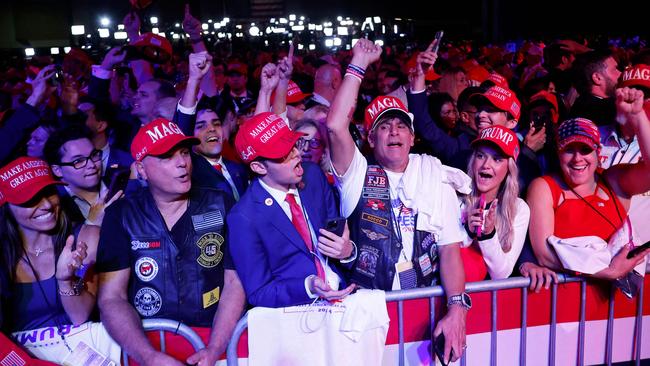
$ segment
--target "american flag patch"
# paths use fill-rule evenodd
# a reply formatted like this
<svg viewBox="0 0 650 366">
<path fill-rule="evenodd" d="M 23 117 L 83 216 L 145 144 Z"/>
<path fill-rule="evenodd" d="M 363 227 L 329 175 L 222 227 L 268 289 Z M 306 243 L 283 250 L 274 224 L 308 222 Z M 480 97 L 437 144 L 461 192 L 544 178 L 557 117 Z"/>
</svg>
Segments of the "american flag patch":
<svg viewBox="0 0 650 366">
<path fill-rule="evenodd" d="M 194 228 L 197 232 L 206 230 L 216 226 L 222 226 L 224 223 L 223 217 L 220 211 L 219 210 L 200 215 L 192 215 L 192 220 Z"/>
<path fill-rule="evenodd" d="M 400 285 L 400 289 L 408 289 L 415 288 L 417 285 L 417 276 L 416 272 L 414 268 L 410 268 L 410 269 L 400 272 L 398 272 L 398 276 Z"/>
<path fill-rule="evenodd" d="M 11 351 L 10 353 L 1 360 L 0 361 L 0 365 L 5 366 L 21 366 L 26 365 L 26 363 L 24 359 L 18 355 L 15 351 Z"/>
</svg>

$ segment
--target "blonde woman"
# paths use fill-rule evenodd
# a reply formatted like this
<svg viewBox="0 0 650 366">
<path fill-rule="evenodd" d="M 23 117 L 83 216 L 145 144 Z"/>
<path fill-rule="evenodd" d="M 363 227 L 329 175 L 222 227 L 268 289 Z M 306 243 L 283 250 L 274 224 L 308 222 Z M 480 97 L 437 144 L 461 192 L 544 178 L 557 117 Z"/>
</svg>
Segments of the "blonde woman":
<svg viewBox="0 0 650 366">
<path fill-rule="evenodd" d="M 493 126 L 483 130 L 479 136 L 472 144 L 473 150 L 468 167 L 468 173 L 472 180 L 472 193 L 462 198 L 462 207 L 467 235 L 461 253 L 464 263 L 467 282 L 484 280 L 487 274 L 493 279 L 501 279 L 510 276 L 522 249 L 527 230 L 530 214 L 527 204 L 519 197 L 518 172 L 516 161 L 519 151 L 519 142 L 513 131 L 501 126 Z"/>
</svg>

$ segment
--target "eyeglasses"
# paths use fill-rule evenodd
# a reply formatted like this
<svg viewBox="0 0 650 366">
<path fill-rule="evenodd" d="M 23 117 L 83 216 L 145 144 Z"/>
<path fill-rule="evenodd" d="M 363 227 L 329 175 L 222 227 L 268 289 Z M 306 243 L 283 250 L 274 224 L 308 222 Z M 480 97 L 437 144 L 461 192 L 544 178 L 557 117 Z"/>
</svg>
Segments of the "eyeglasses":
<svg viewBox="0 0 650 366">
<path fill-rule="evenodd" d="M 75 169 L 82 169 L 86 167 L 89 160 L 96 162 L 102 160 L 103 152 L 100 150 L 94 149 L 88 157 L 81 157 L 76 159 L 71 162 L 61 162 L 56 165 L 65 166 L 71 166 Z"/>
<path fill-rule="evenodd" d="M 303 150 L 307 145 L 311 149 L 315 149 L 320 148 L 324 145 L 323 144 L 321 140 L 316 138 L 308 139 L 304 139 L 306 138 L 302 137 L 296 141 L 296 145 L 295 145 L 298 150 Z"/>
</svg>

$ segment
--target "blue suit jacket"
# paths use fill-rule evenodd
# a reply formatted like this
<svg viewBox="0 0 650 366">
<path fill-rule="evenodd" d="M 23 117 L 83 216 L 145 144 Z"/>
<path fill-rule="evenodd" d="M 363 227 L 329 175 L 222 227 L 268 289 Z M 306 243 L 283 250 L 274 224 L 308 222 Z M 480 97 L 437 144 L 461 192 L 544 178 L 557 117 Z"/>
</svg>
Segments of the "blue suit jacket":
<svg viewBox="0 0 650 366">
<path fill-rule="evenodd" d="M 192 162 L 193 164 L 192 177 L 193 184 L 206 187 L 212 188 L 216 187 L 220 189 L 234 197 L 231 187 L 224 175 L 220 173 L 204 158 L 193 152 L 192 153 Z M 225 165 L 241 198 L 243 196 L 248 186 L 248 174 L 245 166 L 229 160 L 223 159 Z M 196 118 L 196 114 L 188 115 L 177 110 L 174 116 L 174 120 L 186 136 L 193 136 L 193 131 Z"/>
<path fill-rule="evenodd" d="M 237 271 L 247 295 L 248 302 L 253 306 L 282 307 L 308 303 L 312 301 L 306 293 L 305 278 L 316 273 L 313 256 L 308 250 L 304 242 L 292 223 L 279 205 L 256 179 L 251 185 L 245 194 L 233 208 L 227 218 L 229 234 L 228 245 Z M 303 163 L 305 173 L 303 177 L 304 186 L 299 192 L 302 204 L 317 235 L 319 229 L 325 227 L 328 219 L 338 216 L 333 195 L 324 175 L 317 165 Z M 330 265 L 339 261 L 329 260 Z"/>
<path fill-rule="evenodd" d="M 105 173 L 102 179 L 107 186 L 110 185 L 110 181 L 113 173 L 116 170 L 130 170 L 130 167 L 134 160 L 130 154 L 124 151 L 113 146 L 111 146 Z"/>
</svg>

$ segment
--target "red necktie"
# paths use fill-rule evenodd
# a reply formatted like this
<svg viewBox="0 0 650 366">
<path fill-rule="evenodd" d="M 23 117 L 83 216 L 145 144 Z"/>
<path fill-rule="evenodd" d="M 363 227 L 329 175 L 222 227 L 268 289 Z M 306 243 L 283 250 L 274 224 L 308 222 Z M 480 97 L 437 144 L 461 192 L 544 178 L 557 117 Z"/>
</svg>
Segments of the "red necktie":
<svg viewBox="0 0 650 366">
<path fill-rule="evenodd" d="M 223 169 L 221 164 L 219 163 L 217 163 L 214 165 L 213 166 L 218 172 L 223 174 Z"/>
<path fill-rule="evenodd" d="M 309 252 L 313 254 L 318 276 L 324 281 L 326 282 L 325 273 L 321 263 L 319 259 L 313 250 L 312 240 L 309 228 L 304 216 L 301 208 L 296 201 L 294 194 L 288 193 L 285 199 L 289 204 L 292 218 L 292 223 L 302 238 Z"/>
</svg>

